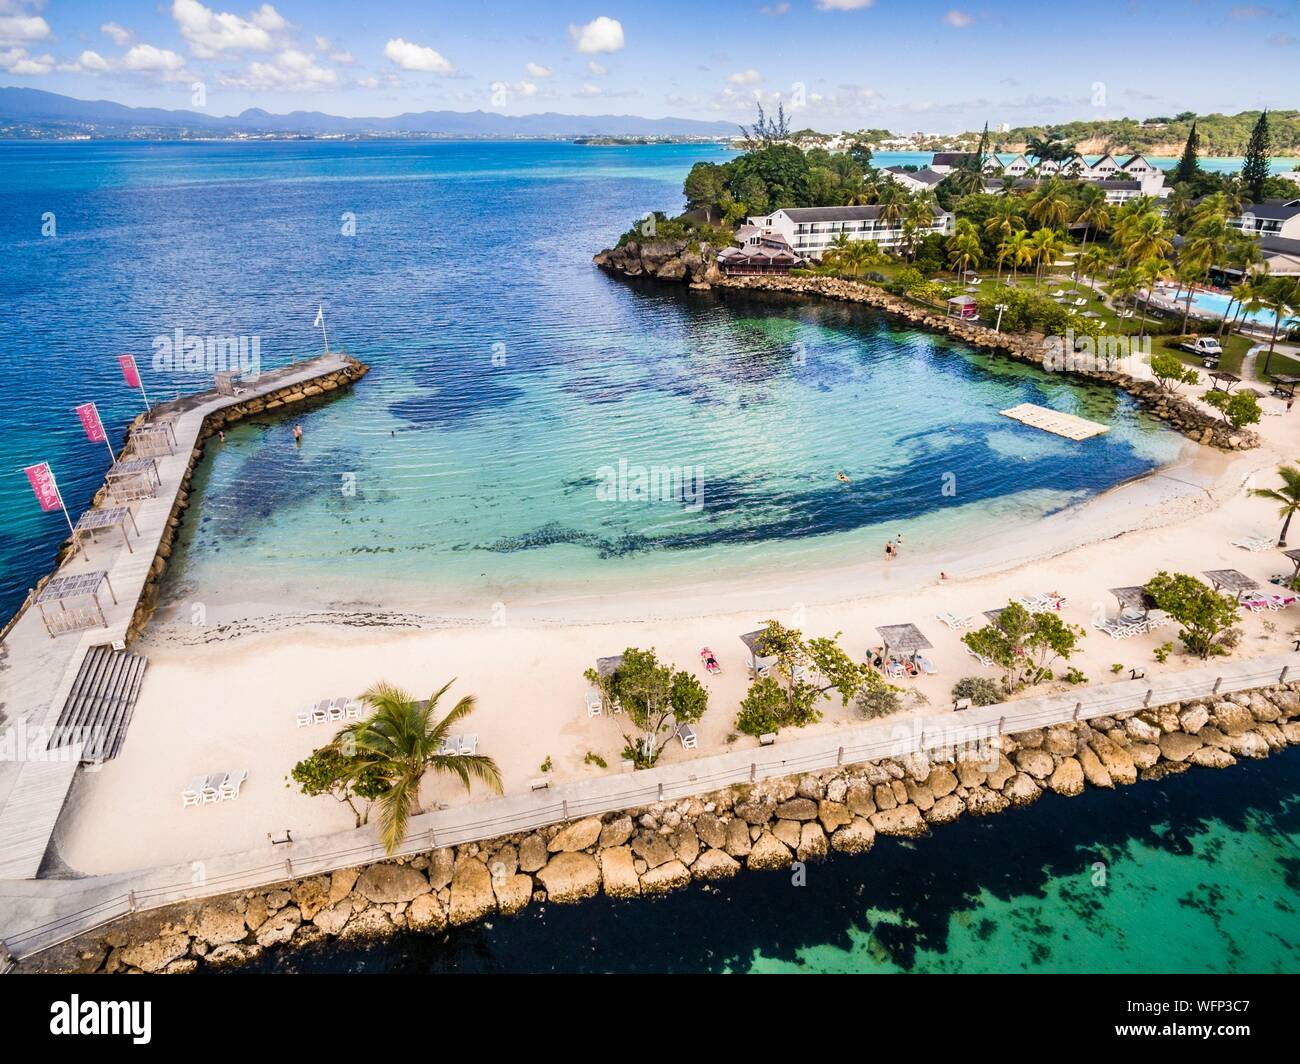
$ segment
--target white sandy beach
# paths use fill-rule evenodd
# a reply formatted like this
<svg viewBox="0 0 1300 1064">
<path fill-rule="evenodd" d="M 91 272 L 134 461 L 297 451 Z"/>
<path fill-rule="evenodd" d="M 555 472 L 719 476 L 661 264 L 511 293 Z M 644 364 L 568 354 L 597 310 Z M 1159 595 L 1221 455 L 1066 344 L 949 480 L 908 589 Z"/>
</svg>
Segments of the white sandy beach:
<svg viewBox="0 0 1300 1064">
<path fill-rule="evenodd" d="M 949 704 L 951 684 L 965 675 L 988 674 L 966 652 L 957 634 L 935 619 L 939 611 L 976 615 L 1026 593 L 1056 591 L 1068 598 L 1064 616 L 1089 632 L 1072 664 L 1094 682 L 1110 680 L 1114 663 L 1155 673 L 1192 666 L 1172 628 L 1120 642 L 1091 628 L 1094 617 L 1117 610 L 1107 588 L 1143 583 L 1156 572 L 1237 568 L 1262 582 L 1291 565 L 1275 551 L 1252 554 L 1229 544 L 1243 535 L 1277 533 L 1275 506 L 1244 494 L 1248 483 L 1270 484 L 1271 470 L 1300 450 L 1300 414 L 1263 418 L 1261 449 L 1229 456 L 1193 447 L 1180 463 L 1013 533 L 927 555 L 905 551 L 897 561 L 850 559 L 835 570 L 760 579 L 724 588 L 625 588 L 597 600 L 539 601 L 494 617 L 489 604 L 441 619 L 407 614 L 392 628 L 368 616 L 295 618 L 280 605 L 252 602 L 224 610 L 199 632 L 164 623 L 143 642 L 151 663 L 122 755 L 78 780 L 56 835 L 59 857 L 68 868 L 87 874 L 135 869 L 256 846 L 286 828 L 297 838 L 350 828 L 350 810 L 328 798 L 305 798 L 285 782 L 292 764 L 331 737 L 332 724 L 299 728 L 294 715 L 320 698 L 358 694 L 378 679 L 394 682 L 423 697 L 455 676 L 448 700 L 472 692 L 479 702 L 469 728 L 479 734 L 479 750 L 497 759 L 508 794 L 525 790 L 549 756 L 557 780 L 617 770 L 623 745 L 616 718 L 587 718 L 582 673 L 599 657 L 640 645 L 699 675 L 711 694 L 697 756 L 756 742 L 733 734 L 734 715 L 748 683 L 741 635 L 773 617 L 813 635 L 843 633 L 843 646 L 857 657 L 880 643 L 874 626 L 912 621 L 930 638 L 939 675 L 905 682 L 931 710 Z M 1244 615 L 1241 657 L 1285 649 L 1300 619 L 1300 606 L 1286 612 Z M 238 801 L 183 809 L 178 793 L 193 776 L 239 767 L 250 773 Z M 473 801 L 456 781 L 427 779 L 425 804 Z M 857 718 L 836 700 L 826 704 L 821 730 L 843 727 Z M 707 644 L 723 664 L 722 676 L 707 677 L 698 653 Z M 1178 647 L 1165 666 L 1157 664 L 1151 651 L 1168 640 Z M 693 755 L 673 742 L 663 756 L 671 762 Z M 582 762 L 588 751 L 607 761 L 607 771 Z"/>
</svg>

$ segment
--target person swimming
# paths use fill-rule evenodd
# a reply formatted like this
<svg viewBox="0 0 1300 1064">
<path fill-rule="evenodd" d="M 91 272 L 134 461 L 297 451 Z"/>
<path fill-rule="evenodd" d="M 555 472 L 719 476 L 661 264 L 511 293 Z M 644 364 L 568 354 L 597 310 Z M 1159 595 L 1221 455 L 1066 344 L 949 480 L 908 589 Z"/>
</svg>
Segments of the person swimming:
<svg viewBox="0 0 1300 1064">
<path fill-rule="evenodd" d="M 851 483 L 850 479 L 842 469 L 836 473 L 836 479 L 841 482 L 846 483 Z"/>
</svg>

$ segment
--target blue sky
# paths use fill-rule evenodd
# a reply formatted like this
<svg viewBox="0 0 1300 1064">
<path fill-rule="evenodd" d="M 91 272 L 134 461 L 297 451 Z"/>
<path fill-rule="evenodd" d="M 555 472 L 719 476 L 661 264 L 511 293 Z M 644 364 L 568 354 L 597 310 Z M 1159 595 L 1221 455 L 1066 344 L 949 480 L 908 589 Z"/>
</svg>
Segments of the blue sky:
<svg viewBox="0 0 1300 1064">
<path fill-rule="evenodd" d="M 1142 117 L 1188 110 L 1229 112 L 1261 106 L 1295 107 L 1300 38 L 1300 2 L 1288 0 L 1254 4 L 1196 0 L 1085 0 L 1061 4 L 983 0 L 656 0 L 652 3 L 465 0 L 459 3 L 359 0 L 115 0 L 0 0 L 0 84 L 29 86 L 86 98 L 232 114 L 253 106 L 277 113 L 302 108 L 355 116 L 430 109 L 665 115 L 732 121 L 752 118 L 755 98 L 798 104 L 795 123 L 827 130 L 868 127 L 944 132 L 1004 122 L 1014 125 L 1084 117 Z"/>
</svg>

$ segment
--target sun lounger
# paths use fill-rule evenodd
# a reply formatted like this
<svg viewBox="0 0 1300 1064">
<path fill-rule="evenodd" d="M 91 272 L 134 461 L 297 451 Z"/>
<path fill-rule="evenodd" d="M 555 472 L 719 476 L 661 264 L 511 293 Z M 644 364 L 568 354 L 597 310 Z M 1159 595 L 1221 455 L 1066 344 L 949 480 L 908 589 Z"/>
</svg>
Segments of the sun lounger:
<svg viewBox="0 0 1300 1064">
<path fill-rule="evenodd" d="M 683 723 L 678 728 L 676 733 L 684 749 L 696 749 L 698 740 L 697 735 L 689 725 Z"/>
<path fill-rule="evenodd" d="M 463 756 L 468 755 L 475 755 L 477 748 L 478 737 L 477 733 L 469 733 L 460 737 L 457 744 L 458 748 L 458 753 Z"/>
<path fill-rule="evenodd" d="M 969 627 L 973 622 L 971 616 L 958 616 L 950 612 L 944 612 L 936 615 L 938 619 L 952 630 L 957 631 L 962 631 Z"/>
<path fill-rule="evenodd" d="M 603 700 L 600 694 L 594 690 L 589 690 L 585 696 L 585 703 L 587 711 L 589 717 L 594 717 L 602 715 L 603 707 Z"/>
<path fill-rule="evenodd" d="M 1087 298 L 1080 297 L 1071 301 L 1073 306 L 1077 307 L 1081 307 L 1087 305 Z"/>
<path fill-rule="evenodd" d="M 362 703 L 356 700 L 349 700 L 345 708 L 345 719 L 362 719 L 364 712 L 364 707 Z"/>
<path fill-rule="evenodd" d="M 224 800 L 233 800 L 238 799 L 241 785 L 247 778 L 248 774 L 246 770 L 239 770 L 226 773 L 220 787 L 220 797 Z"/>
<path fill-rule="evenodd" d="M 298 727 L 306 727 L 312 723 L 310 711 L 297 713 L 296 718 Z"/>
<path fill-rule="evenodd" d="M 929 659 L 922 655 L 918 654 L 916 658 L 917 665 L 921 672 L 930 675 L 936 674 L 938 670 Z"/>
<path fill-rule="evenodd" d="M 1059 289 L 1048 294 L 1051 299 L 1058 299 L 1064 297 L 1065 293 L 1064 289 Z"/>
<path fill-rule="evenodd" d="M 453 736 L 446 737 L 439 749 L 439 756 L 458 756 L 459 752 L 457 737 Z"/>
<path fill-rule="evenodd" d="M 756 678 L 761 678 L 767 676 L 778 660 L 776 656 L 759 658 L 754 659 L 754 671 Z"/>
<path fill-rule="evenodd" d="M 1133 310 L 1129 309 L 1119 313 L 1118 317 L 1121 319 L 1130 319 L 1135 316 L 1135 312 Z"/>
<path fill-rule="evenodd" d="M 344 720 L 344 709 L 335 705 L 331 705 L 327 711 L 327 720 L 333 722 L 339 722 Z"/>
<path fill-rule="evenodd" d="M 199 776 L 192 779 L 181 793 L 183 807 L 200 805 L 202 800 L 202 791 L 206 782 L 206 776 Z"/>
<path fill-rule="evenodd" d="M 1264 537 L 1255 536 L 1232 540 L 1231 545 L 1244 549 L 1251 552 L 1259 552 L 1268 550 L 1274 546 L 1274 540 L 1270 537 Z"/>
<path fill-rule="evenodd" d="M 885 673 L 892 679 L 905 679 L 907 676 L 907 672 L 904 666 L 900 662 L 894 661 L 889 661 L 885 667 Z"/>
<path fill-rule="evenodd" d="M 978 661 L 983 667 L 988 668 L 992 667 L 994 663 L 991 658 L 977 652 L 968 646 L 967 653 Z"/>
<path fill-rule="evenodd" d="M 226 773 L 215 773 L 207 777 L 201 789 L 202 804 L 213 804 L 221 800 L 221 787 L 225 780 Z"/>
</svg>

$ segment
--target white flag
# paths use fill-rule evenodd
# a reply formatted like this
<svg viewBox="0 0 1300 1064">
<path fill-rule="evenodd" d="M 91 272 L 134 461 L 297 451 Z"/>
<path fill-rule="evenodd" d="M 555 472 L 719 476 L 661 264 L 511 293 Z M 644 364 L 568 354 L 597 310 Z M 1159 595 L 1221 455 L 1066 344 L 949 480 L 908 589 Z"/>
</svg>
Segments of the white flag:
<svg viewBox="0 0 1300 1064">
<path fill-rule="evenodd" d="M 318 312 L 313 324 L 317 327 L 323 325 L 323 305 L 318 304 Z"/>
</svg>

